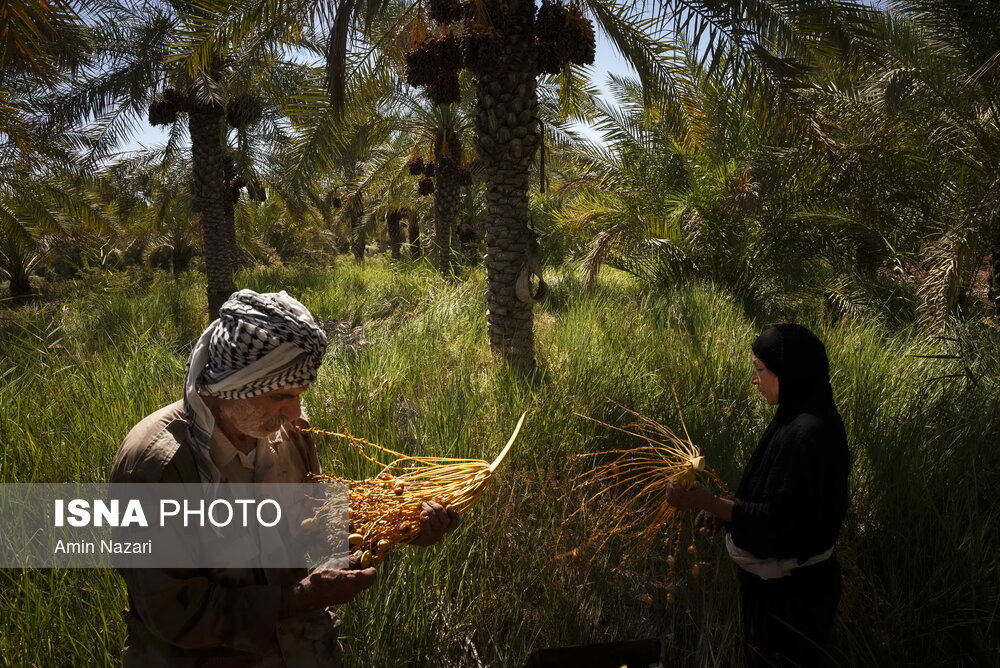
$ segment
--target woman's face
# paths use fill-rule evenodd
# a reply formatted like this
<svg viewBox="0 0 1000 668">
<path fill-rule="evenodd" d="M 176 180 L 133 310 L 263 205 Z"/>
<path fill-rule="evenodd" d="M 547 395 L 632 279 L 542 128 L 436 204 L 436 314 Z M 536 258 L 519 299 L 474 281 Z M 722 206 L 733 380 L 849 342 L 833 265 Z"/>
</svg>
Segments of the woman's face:
<svg viewBox="0 0 1000 668">
<path fill-rule="evenodd" d="M 767 368 L 761 360 L 752 354 L 753 371 L 751 381 L 763 395 L 770 405 L 774 405 L 778 404 L 779 396 L 779 381 L 777 376 Z"/>
</svg>

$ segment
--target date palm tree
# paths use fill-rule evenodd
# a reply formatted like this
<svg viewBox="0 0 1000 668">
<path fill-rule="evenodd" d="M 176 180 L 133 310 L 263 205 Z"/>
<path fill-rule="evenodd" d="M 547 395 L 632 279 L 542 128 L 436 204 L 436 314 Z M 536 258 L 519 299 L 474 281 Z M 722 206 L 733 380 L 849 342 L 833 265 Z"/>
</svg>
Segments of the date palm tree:
<svg viewBox="0 0 1000 668">
<path fill-rule="evenodd" d="M 54 158 L 67 164 L 68 148 L 62 137 L 45 131 L 35 113 L 41 99 L 54 93 L 85 60 L 90 44 L 88 32 L 71 4 L 62 0 L 11 0 L 0 7 L 0 164 L 11 164 L 15 161 L 37 165 L 40 158 Z"/>
<path fill-rule="evenodd" d="M 418 94 L 408 93 L 394 98 L 393 105 L 399 114 L 395 124 L 401 134 L 401 144 L 412 143 L 409 152 L 417 169 L 423 169 L 422 174 L 410 174 L 411 189 L 418 190 L 418 181 L 433 184 L 432 202 L 433 233 L 429 235 L 431 246 L 427 251 L 443 276 L 451 275 L 463 189 L 471 184 L 471 175 L 468 169 L 469 155 L 467 148 L 472 128 L 470 117 L 471 100 L 467 97 L 458 104 L 431 104 Z"/>
<path fill-rule="evenodd" d="M 209 315 L 214 318 L 220 306 L 235 289 L 234 273 L 237 256 L 233 212 L 242 187 L 259 200 L 265 196 L 253 159 L 261 155 L 247 135 L 251 126 L 261 136 L 282 140 L 284 133 L 280 100 L 286 100 L 295 89 L 301 66 L 284 59 L 281 38 L 248 42 L 216 41 L 198 50 L 198 58 L 192 58 L 186 37 L 215 10 L 182 0 L 149 0 L 136 3 L 101 3 L 91 30 L 96 48 L 88 66 L 51 104 L 50 117 L 67 128 L 89 123 L 86 130 L 92 138 L 90 158 L 99 160 L 132 135 L 141 117 L 170 128 L 167 153 L 191 146 L 191 203 L 201 225 Z M 236 128 L 235 138 L 230 137 L 230 128 Z"/>
<path fill-rule="evenodd" d="M 191 214 L 191 163 L 189 155 L 178 151 L 164 156 L 164 151 L 153 148 L 127 154 L 109 163 L 100 175 L 102 186 L 99 191 L 102 198 L 116 214 L 118 221 L 118 249 L 132 261 L 143 261 L 151 266 L 170 269 L 176 276 L 187 269 L 196 252 L 199 229 Z"/>
<path fill-rule="evenodd" d="M 887 5 L 901 16 L 881 36 L 883 71 L 878 81 L 879 91 L 894 119 L 922 136 L 932 164 L 945 168 L 949 176 L 937 192 L 954 194 L 924 256 L 928 279 L 922 287 L 925 315 L 936 321 L 949 316 L 960 306 L 985 257 L 989 275 L 988 292 L 995 318 L 1000 319 L 1000 184 L 1000 129 L 996 120 L 1000 102 L 1000 35 L 995 28 L 1000 20 L 1000 8 L 995 3 L 931 0 L 895 0 Z"/>
<path fill-rule="evenodd" d="M 38 113 L 45 100 L 56 93 L 85 58 L 89 43 L 85 27 L 71 4 L 62 0 L 12 0 L 0 6 L 0 276 L 9 280 L 11 297 L 16 303 L 32 297 L 29 276 L 43 263 L 51 239 L 82 225 L 105 230 L 108 219 L 81 193 L 86 181 L 92 180 L 84 170 L 74 169 L 75 152 L 81 138 L 48 131 Z"/>
<path fill-rule="evenodd" d="M 538 116 L 537 79 L 540 70 L 534 29 L 537 7 L 534 0 L 477 0 L 469 5 L 495 43 L 488 67 L 476 73 L 476 146 L 485 180 L 489 223 L 486 234 L 488 334 L 491 349 L 517 369 L 530 373 L 535 367 L 532 310 L 537 295 L 532 284 L 540 275 L 537 241 L 528 224 L 528 191 L 531 171 L 541 138 Z M 830 1 L 752 3 L 705 0 L 664 0 L 646 5 L 646 13 L 632 3 L 622 4 L 607 0 L 581 0 L 580 11 L 592 19 L 636 69 L 647 91 L 668 90 L 675 85 L 663 63 L 669 47 L 661 32 L 670 29 L 696 43 L 703 34 L 709 40 L 704 52 L 709 68 L 726 67 L 749 85 L 765 92 L 758 100 L 778 99 L 783 108 L 804 117 L 809 109 L 793 93 L 798 79 L 809 71 L 810 58 L 837 55 L 848 61 L 857 55 L 853 38 L 855 25 L 865 20 L 872 9 L 863 3 Z M 306 26 L 325 19 L 330 27 L 327 51 L 329 110 L 335 114 L 349 111 L 345 91 L 351 69 L 347 55 L 351 36 L 364 33 L 384 15 L 390 3 L 379 0 L 367 3 L 344 0 L 329 14 L 325 3 L 282 4 L 272 0 L 226 13 L 213 8 L 214 18 L 203 20 L 198 39 L 224 41 L 231 36 L 256 40 L 250 27 L 266 32 L 289 25 Z M 389 42 L 409 31 L 410 25 L 390 22 L 385 33 Z M 266 25 L 259 25 L 261 16 L 267 17 Z"/>
<path fill-rule="evenodd" d="M 54 242 L 76 233 L 108 235 L 116 227 L 116 217 L 94 193 L 99 188 L 98 177 L 80 172 L 56 171 L 41 175 L 25 169 L 12 169 L 0 183 L 0 276 L 10 282 L 10 297 L 17 304 L 33 297 L 30 281 L 31 274 L 45 264 Z"/>
</svg>

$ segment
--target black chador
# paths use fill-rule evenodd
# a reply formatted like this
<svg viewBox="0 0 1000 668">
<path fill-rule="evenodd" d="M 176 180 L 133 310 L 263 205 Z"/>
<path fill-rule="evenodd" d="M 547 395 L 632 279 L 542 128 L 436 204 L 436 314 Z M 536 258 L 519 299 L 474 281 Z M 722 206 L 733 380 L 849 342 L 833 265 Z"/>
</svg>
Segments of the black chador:
<svg viewBox="0 0 1000 668">
<path fill-rule="evenodd" d="M 832 550 L 846 512 L 848 500 L 849 454 L 844 426 L 835 404 L 829 380 L 829 364 L 823 344 L 807 329 L 797 325 L 780 325 L 766 330 L 754 343 L 751 350 L 778 379 L 779 403 L 776 413 L 746 467 L 736 493 L 732 521 L 727 525 L 729 546 L 749 559 L 746 567 L 738 559 L 747 664 L 751 666 L 824 666 L 824 646 L 828 641 L 842 587 L 840 567 Z"/>
</svg>

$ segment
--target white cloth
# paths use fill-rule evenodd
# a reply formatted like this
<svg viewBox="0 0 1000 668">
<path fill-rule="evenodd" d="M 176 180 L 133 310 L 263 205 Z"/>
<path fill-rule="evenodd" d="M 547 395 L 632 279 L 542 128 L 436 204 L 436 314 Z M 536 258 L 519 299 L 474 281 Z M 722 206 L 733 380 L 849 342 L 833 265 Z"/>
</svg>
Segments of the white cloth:
<svg viewBox="0 0 1000 668">
<path fill-rule="evenodd" d="M 833 554 L 833 547 L 799 564 L 796 558 L 777 559 L 773 558 L 758 558 L 751 553 L 738 547 L 734 542 L 731 535 L 727 534 L 725 539 L 727 552 L 736 564 L 741 568 L 763 579 L 777 579 L 789 576 L 793 569 L 823 562 Z"/>
</svg>

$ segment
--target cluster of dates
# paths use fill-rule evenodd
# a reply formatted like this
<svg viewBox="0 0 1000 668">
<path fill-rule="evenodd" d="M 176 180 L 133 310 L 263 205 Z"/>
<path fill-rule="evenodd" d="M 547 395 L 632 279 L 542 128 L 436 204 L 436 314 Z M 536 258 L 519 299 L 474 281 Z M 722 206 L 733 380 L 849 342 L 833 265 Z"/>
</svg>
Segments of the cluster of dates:
<svg viewBox="0 0 1000 668">
<path fill-rule="evenodd" d="M 558 0 L 543 0 L 537 15 L 535 25 L 535 39 L 538 69 L 539 73 L 558 74 L 568 62 L 583 65 L 593 64 L 596 53 L 596 41 L 593 23 L 584 17 L 576 5 L 567 6 Z"/>
<path fill-rule="evenodd" d="M 151 125 L 156 126 L 170 125 L 177 121 L 179 113 L 209 113 L 222 111 L 222 105 L 214 100 L 203 100 L 198 96 L 182 88 L 169 87 L 154 95 L 148 109 L 148 119 Z M 259 202 L 265 202 L 266 192 L 262 184 L 253 176 L 248 177 L 238 173 L 236 163 L 231 155 L 226 155 L 223 164 L 223 174 L 224 182 L 233 203 L 239 201 L 242 189 L 246 189 L 249 199 Z M 253 95 L 241 94 L 230 97 L 225 106 L 226 123 L 232 128 L 239 129 L 254 125 L 261 120 L 263 110 L 259 99 Z"/>
<path fill-rule="evenodd" d="M 428 196 L 435 192 L 434 178 L 437 172 L 438 166 L 434 161 L 429 159 L 425 160 L 423 156 L 419 154 L 415 148 L 407 163 L 407 167 L 410 175 L 420 177 L 418 183 L 418 196 Z M 470 170 L 450 156 L 443 156 L 438 159 L 442 163 L 440 167 L 446 171 L 456 173 L 455 185 L 464 187 L 472 185 L 472 176 Z"/>
<path fill-rule="evenodd" d="M 433 178 L 435 174 L 435 163 L 429 160 L 425 161 L 422 155 L 417 154 L 411 156 L 407 164 L 408 170 L 411 175 L 420 177 L 418 184 L 418 194 L 421 196 L 427 196 L 434 193 L 434 185 Z"/>
<path fill-rule="evenodd" d="M 438 32 L 420 39 L 406 55 L 406 81 L 413 87 L 425 87 L 429 99 L 436 104 L 454 104 L 460 100 L 459 72 L 464 68 L 476 75 L 482 75 L 502 59 L 504 52 L 503 40 L 499 31 L 504 23 L 504 3 L 499 0 L 487 0 L 483 2 L 452 0 L 430 0 L 428 14 L 438 25 Z M 537 73 L 558 74 L 567 63 L 593 64 L 595 56 L 595 34 L 592 22 L 586 18 L 575 4 L 565 4 L 560 0 L 544 0 L 534 19 L 534 41 L 537 58 Z"/>
<path fill-rule="evenodd" d="M 207 113 L 220 110 L 222 105 L 213 100 L 204 101 L 183 89 L 169 87 L 153 96 L 148 112 L 148 120 L 152 126 L 165 126 L 176 122 L 178 113 L 185 112 L 203 112 Z M 261 119 L 263 111 L 259 98 L 248 94 L 241 94 L 230 97 L 225 106 L 226 120 L 230 127 L 240 129 L 254 125 Z"/>
<path fill-rule="evenodd" d="M 236 162 L 232 155 L 227 154 L 224 158 L 223 165 L 223 171 L 225 183 L 230 189 L 230 193 L 233 203 L 239 201 L 242 189 L 246 189 L 248 197 L 251 201 L 262 202 L 266 201 L 267 196 L 264 186 L 260 183 L 258 179 L 252 176 L 248 178 L 238 173 Z"/>
</svg>

